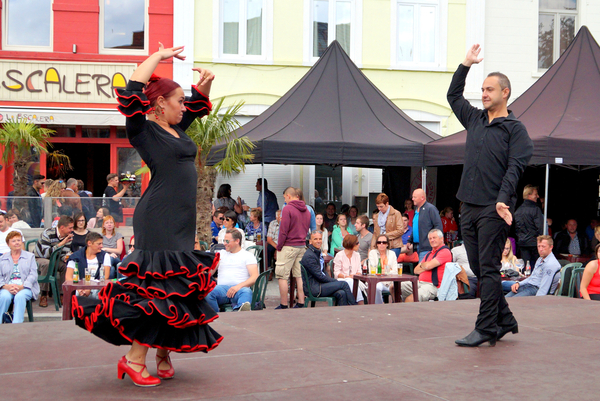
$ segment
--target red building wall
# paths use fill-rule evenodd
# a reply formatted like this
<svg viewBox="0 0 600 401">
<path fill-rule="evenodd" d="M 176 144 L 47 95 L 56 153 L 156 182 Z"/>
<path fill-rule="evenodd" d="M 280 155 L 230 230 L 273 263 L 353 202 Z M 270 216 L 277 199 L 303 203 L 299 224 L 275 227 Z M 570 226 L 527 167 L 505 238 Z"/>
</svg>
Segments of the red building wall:
<svg viewBox="0 0 600 401">
<path fill-rule="evenodd" d="M 54 0 L 52 5 L 53 23 L 53 52 L 14 51 L 1 49 L 1 35 L 0 38 L 0 59 L 7 60 L 17 60 L 64 61 L 78 63 L 100 62 L 105 63 L 137 63 L 138 65 L 146 59 L 147 55 L 108 55 L 99 53 L 100 11 L 100 0 Z M 168 0 L 148 0 L 148 26 L 144 28 L 148 31 L 148 55 L 152 53 L 157 50 L 159 41 L 168 47 L 173 45 L 173 2 Z M 116 107 L 116 100 L 115 105 L 95 103 L 27 102 L 8 101 L 0 99 L 1 105 L 14 107 L 25 106 L 80 108 L 108 109 Z M 6 195 L 12 188 L 12 169 L 5 166 L 0 172 L 0 195 Z M 172 60 L 162 61 L 156 71 L 158 75 L 172 78 L 173 74 Z M 111 152 L 110 168 L 117 165 L 115 152 Z M 6 0 L 0 0 L 0 13 L 4 13 Z M 73 53 L 73 44 L 77 45 L 77 52 Z M 0 29 L 4 19 L 0 18 Z M 79 140 L 85 143 L 86 137 Z M 45 165 L 41 172 L 44 174 Z M 114 142 L 123 142 L 118 140 Z"/>
</svg>

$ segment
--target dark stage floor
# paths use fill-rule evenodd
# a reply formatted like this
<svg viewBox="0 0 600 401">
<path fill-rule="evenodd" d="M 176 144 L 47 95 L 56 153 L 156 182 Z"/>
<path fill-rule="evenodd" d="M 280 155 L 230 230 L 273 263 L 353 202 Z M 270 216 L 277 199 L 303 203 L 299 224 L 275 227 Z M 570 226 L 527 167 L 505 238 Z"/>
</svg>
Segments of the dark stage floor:
<svg viewBox="0 0 600 401">
<path fill-rule="evenodd" d="M 272 310 L 223 314 L 212 326 L 226 337 L 216 350 L 208 354 L 175 354 L 173 359 L 177 377 L 154 389 L 136 388 L 128 378 L 118 381 L 116 362 L 128 349 L 109 345 L 74 325 L 72 321 L 29 323 L 1 326 L 0 393 L 2 399 L 24 400 L 28 399 L 63 400 L 85 399 L 120 400 L 160 399 L 179 400 L 216 399 L 253 400 L 437 400 L 597 400 L 600 387 L 597 367 L 600 360 L 600 303 L 548 296 L 513 299 L 509 302 L 520 324 L 520 334 L 508 335 L 494 347 L 460 348 L 454 345 L 454 340 L 467 334 L 473 326 L 479 300 L 467 301 L 305 309 L 277 311 Z M 155 374 L 155 363 L 149 364 L 150 373 Z"/>
</svg>

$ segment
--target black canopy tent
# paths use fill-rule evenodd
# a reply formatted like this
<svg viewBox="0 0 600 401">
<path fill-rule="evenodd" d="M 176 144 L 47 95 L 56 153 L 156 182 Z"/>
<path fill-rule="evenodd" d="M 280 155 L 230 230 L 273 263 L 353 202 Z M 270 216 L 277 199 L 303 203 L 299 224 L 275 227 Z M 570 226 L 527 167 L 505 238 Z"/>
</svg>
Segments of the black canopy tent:
<svg viewBox="0 0 600 401">
<path fill-rule="evenodd" d="M 424 144 L 440 137 L 411 119 L 373 85 L 348 56 L 337 41 L 333 41 L 317 62 L 296 85 L 264 112 L 238 130 L 239 136 L 246 136 L 256 144 L 254 163 L 271 164 L 289 164 L 316 165 L 323 164 L 372 167 L 399 166 L 423 166 Z M 217 162 L 225 145 L 216 146 L 210 162 Z"/>
<path fill-rule="evenodd" d="M 598 108 L 600 100 L 600 48 L 586 26 L 582 26 L 575 38 L 563 54 L 542 77 L 510 105 L 509 109 L 524 123 L 534 144 L 534 153 L 530 163 L 534 165 L 546 164 L 546 199 L 548 190 L 549 164 L 600 166 L 600 115 Z M 465 130 L 425 145 L 425 166 L 433 166 L 463 164 L 467 132 Z M 544 212 L 547 216 L 547 198 Z"/>
<path fill-rule="evenodd" d="M 333 41 L 312 68 L 282 97 L 265 111 L 238 130 L 238 135 L 247 137 L 256 144 L 253 163 L 260 163 L 263 167 L 261 176 L 264 181 L 264 168 L 264 164 L 339 165 L 358 167 L 423 166 L 424 144 L 441 137 L 411 119 L 382 93 L 360 70 L 351 60 L 337 41 Z M 224 145 L 215 146 L 208 163 L 213 164 L 222 158 Z M 264 205 L 264 191 L 261 191 L 262 204 Z"/>
</svg>

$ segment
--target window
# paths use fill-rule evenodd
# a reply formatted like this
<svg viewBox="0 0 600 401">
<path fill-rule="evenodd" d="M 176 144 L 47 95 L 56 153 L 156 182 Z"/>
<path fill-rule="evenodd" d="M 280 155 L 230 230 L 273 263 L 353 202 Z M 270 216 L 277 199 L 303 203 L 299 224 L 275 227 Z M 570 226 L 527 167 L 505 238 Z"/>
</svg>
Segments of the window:
<svg viewBox="0 0 600 401">
<path fill-rule="evenodd" d="M 100 23 L 100 52 L 104 54 L 146 54 L 147 44 L 147 9 L 146 0 L 101 0 Z"/>
<path fill-rule="evenodd" d="M 10 50 L 41 51 L 52 51 L 52 13 L 51 8 L 52 0 L 5 0 L 4 7 L 5 5 L 3 26 L 4 30 L 3 35 L 3 48 Z"/>
<path fill-rule="evenodd" d="M 400 68 L 419 69 L 439 69 L 444 66 L 445 60 L 446 2 L 438 0 L 421 0 L 409 1 L 397 0 L 391 4 L 395 8 L 392 12 L 393 19 L 392 24 L 393 31 L 392 48 L 392 65 Z"/>
<path fill-rule="evenodd" d="M 307 0 L 310 8 L 309 14 L 310 30 L 310 58 L 314 61 L 321 56 L 332 41 L 337 40 L 349 56 L 354 57 L 354 50 L 357 46 L 354 36 L 358 30 L 354 22 L 355 18 L 357 5 L 355 0 Z"/>
<path fill-rule="evenodd" d="M 575 35 L 575 31 L 577 12 L 577 0 L 539 0 L 538 47 L 538 69 L 547 69 L 562 55 L 573 39 Z"/>
<path fill-rule="evenodd" d="M 267 0 L 220 0 L 220 58 L 230 59 L 265 60 L 267 53 L 266 44 L 268 19 L 267 16 Z"/>
</svg>

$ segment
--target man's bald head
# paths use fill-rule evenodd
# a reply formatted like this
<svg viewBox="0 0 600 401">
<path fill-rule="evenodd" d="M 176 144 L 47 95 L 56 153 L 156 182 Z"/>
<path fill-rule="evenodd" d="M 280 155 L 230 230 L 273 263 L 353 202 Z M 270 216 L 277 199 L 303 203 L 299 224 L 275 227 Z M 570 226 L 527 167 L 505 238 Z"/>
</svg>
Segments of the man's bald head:
<svg viewBox="0 0 600 401">
<path fill-rule="evenodd" d="M 412 199 L 414 203 L 417 207 L 421 207 L 425 202 L 425 193 L 422 188 L 418 188 L 413 191 Z"/>
</svg>

